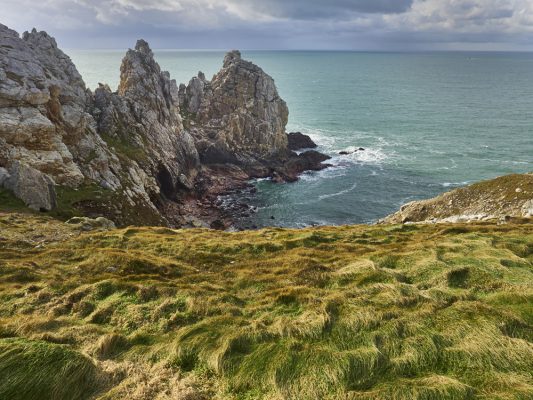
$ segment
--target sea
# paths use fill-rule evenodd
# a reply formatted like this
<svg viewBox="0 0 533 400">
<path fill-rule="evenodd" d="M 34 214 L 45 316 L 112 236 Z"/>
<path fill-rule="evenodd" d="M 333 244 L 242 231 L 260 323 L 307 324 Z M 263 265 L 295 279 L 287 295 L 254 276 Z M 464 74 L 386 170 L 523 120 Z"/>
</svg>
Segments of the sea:
<svg viewBox="0 0 533 400">
<path fill-rule="evenodd" d="M 474 182 L 507 174 L 533 172 L 533 53 L 455 52 L 399 53 L 321 51 L 242 51 L 243 57 L 257 64 L 274 78 L 281 97 L 287 102 L 290 112 L 288 132 L 297 131 L 310 135 L 319 146 L 318 150 L 331 156 L 331 167 L 323 171 L 305 173 L 297 183 L 277 184 L 267 180 L 253 181 L 258 190 L 254 195 L 246 194 L 242 199 L 257 210 L 240 223 L 246 227 L 282 226 L 293 227 L 371 223 L 397 210 L 404 203 L 427 198 Z M 178 83 L 186 83 L 201 70 L 209 78 L 221 68 L 224 51 L 154 50 L 156 60 Z M 125 50 L 67 50 L 90 89 L 94 89 L 100 81 L 116 89 L 119 81 L 119 68 Z M 360 148 L 366 150 L 340 156 L 341 151 L 349 152 Z"/>
</svg>

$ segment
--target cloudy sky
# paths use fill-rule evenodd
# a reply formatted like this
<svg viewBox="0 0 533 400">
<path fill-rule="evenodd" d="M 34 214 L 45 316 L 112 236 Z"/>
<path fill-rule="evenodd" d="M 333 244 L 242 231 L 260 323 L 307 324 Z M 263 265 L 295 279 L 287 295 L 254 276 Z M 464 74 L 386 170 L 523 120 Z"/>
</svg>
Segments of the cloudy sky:
<svg viewBox="0 0 533 400">
<path fill-rule="evenodd" d="M 147 39 L 153 48 L 214 49 L 240 48 L 245 49 L 344 49 L 367 50 L 533 50 L 533 0 L 157 0 L 0 0 L 0 22 L 20 32 L 35 27 L 40 30 L 46 30 L 56 38 L 62 48 L 128 48 L 139 36 Z"/>
</svg>

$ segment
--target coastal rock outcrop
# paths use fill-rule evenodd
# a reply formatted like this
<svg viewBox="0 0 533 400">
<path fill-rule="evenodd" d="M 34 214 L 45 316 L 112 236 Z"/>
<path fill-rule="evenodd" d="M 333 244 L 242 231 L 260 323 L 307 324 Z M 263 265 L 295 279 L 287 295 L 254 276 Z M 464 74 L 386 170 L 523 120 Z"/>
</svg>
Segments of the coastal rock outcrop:
<svg viewBox="0 0 533 400">
<path fill-rule="evenodd" d="M 252 63 L 242 59 L 239 51 L 231 51 L 225 57 L 222 69 L 209 82 L 201 72 L 190 81 L 188 86 L 181 86 L 181 107 L 184 112 L 185 122 L 194 138 L 202 161 L 207 164 L 229 162 L 246 167 L 261 165 L 267 165 L 273 161 L 280 161 L 288 158 L 288 142 L 285 129 L 288 119 L 288 109 L 286 103 L 280 98 L 273 79 L 260 68 Z"/>
<path fill-rule="evenodd" d="M 196 174 L 199 167 L 199 158 L 192 138 L 184 129 L 179 111 L 178 90 L 175 80 L 171 80 L 168 72 L 162 71 L 155 61 L 151 50 L 145 41 L 139 40 L 134 49 L 130 49 L 122 61 L 120 82 L 118 92 L 113 93 L 107 85 L 101 85 L 95 92 L 92 112 L 96 118 L 100 135 L 111 142 L 124 167 L 132 170 L 129 176 L 132 188 L 140 194 L 147 194 L 147 201 L 161 194 L 168 199 L 175 199 L 181 189 L 187 191 L 193 188 Z"/>
<path fill-rule="evenodd" d="M 272 177 L 275 181 L 286 182 L 297 180 L 298 175 L 307 170 L 318 170 L 328 167 L 322 162 L 330 158 L 315 151 L 298 155 L 293 150 L 318 147 L 308 136 L 298 133 L 287 134 L 288 109 L 286 103 L 280 97 L 273 79 L 259 67 L 249 61 L 243 60 L 239 51 L 234 50 L 226 54 L 221 70 L 208 82 L 202 72 L 191 79 L 188 85 L 180 85 L 179 93 L 180 105 L 185 127 L 189 129 L 194 139 L 201 161 L 210 170 L 209 174 L 218 173 L 212 169 L 214 165 L 234 165 L 239 167 L 250 177 Z M 227 174 L 236 171 L 232 169 L 225 172 Z"/>
<path fill-rule="evenodd" d="M 116 160 L 96 131 L 95 121 L 87 111 L 87 105 L 90 101 L 91 95 L 70 59 L 58 48 L 54 39 L 44 32 L 31 31 L 23 34 L 22 38 L 14 31 L 0 24 L 0 166 L 10 168 L 17 161 L 45 174 L 56 184 L 77 187 L 82 184 L 86 176 L 116 189 L 121 185 L 117 173 L 119 169 Z"/>
<path fill-rule="evenodd" d="M 22 36 L 0 24 L 0 186 L 8 189 L 35 210 L 52 210 L 67 195 L 70 207 L 90 217 L 105 216 L 120 225 L 134 224 L 186 226 L 193 219 L 208 225 L 221 218 L 216 197 L 220 194 L 247 186 L 250 177 L 272 177 L 282 181 L 293 181 L 302 171 L 325 168 L 327 156 L 312 153 L 296 154 L 289 149 L 285 128 L 288 118 L 288 106 L 279 96 L 273 79 L 257 66 L 242 59 L 238 51 L 228 52 L 221 69 L 209 82 L 201 72 L 186 85 L 179 86 L 157 63 L 147 42 L 139 40 L 134 49 L 129 49 L 122 61 L 118 91 L 102 83 L 93 94 L 86 86 L 71 60 L 57 46 L 56 41 L 45 32 L 25 32 Z"/>
<path fill-rule="evenodd" d="M 294 151 L 304 149 L 313 149 L 317 147 L 317 144 L 313 141 L 309 135 L 302 134 L 301 132 L 292 132 L 288 134 L 288 149 Z"/>
<path fill-rule="evenodd" d="M 448 223 L 513 218 L 528 218 L 533 216 L 533 173 L 527 174 L 517 174 L 500 177 L 495 179 L 481 182 L 445 193 L 432 199 L 412 202 L 405 205 L 397 212 L 380 221 L 380 223 Z"/>
</svg>

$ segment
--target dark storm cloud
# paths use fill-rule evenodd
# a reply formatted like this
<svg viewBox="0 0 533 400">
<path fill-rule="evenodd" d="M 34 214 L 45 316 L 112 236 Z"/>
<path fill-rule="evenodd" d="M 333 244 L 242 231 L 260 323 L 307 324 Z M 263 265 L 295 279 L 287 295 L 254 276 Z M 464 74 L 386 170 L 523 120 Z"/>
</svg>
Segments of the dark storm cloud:
<svg viewBox="0 0 533 400">
<path fill-rule="evenodd" d="M 222 48 L 239 47 L 245 49 L 346 49 L 378 50 L 443 49 L 533 49 L 533 0 L 121 0 L 0 0 L 0 22 L 20 31 L 35 27 L 49 31 L 63 47 L 114 48 L 130 47 L 139 36 L 149 40 L 153 48 Z"/>
<path fill-rule="evenodd" d="M 356 13 L 387 14 L 406 12 L 411 6 L 414 0 L 307 0 L 251 0 L 243 7 L 251 7 L 265 14 L 283 18 L 306 19 L 321 19 L 334 17 L 343 18 L 347 18 Z"/>
</svg>

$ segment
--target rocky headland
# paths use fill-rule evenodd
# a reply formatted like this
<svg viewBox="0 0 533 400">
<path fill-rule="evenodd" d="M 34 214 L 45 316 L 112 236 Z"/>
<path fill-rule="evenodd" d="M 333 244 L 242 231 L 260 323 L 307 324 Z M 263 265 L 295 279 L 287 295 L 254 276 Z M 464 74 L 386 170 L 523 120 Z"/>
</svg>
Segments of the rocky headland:
<svg viewBox="0 0 533 400">
<path fill-rule="evenodd" d="M 288 107 L 278 94 L 274 80 L 259 67 L 243 59 L 238 51 L 229 52 L 224 59 L 222 68 L 209 82 L 201 72 L 186 85 L 177 85 L 167 72 L 161 70 L 147 42 L 139 40 L 134 48 L 127 51 L 120 69 L 120 83 L 117 91 L 102 83 L 94 92 L 88 89 L 69 57 L 59 49 L 54 39 L 46 33 L 33 30 L 22 35 L 0 24 L 0 187 L 10 191 L 32 209 L 55 212 L 66 217 L 74 211 L 92 217 L 105 216 L 119 225 L 214 226 L 221 229 L 230 226 L 235 215 L 218 200 L 220 195 L 248 187 L 250 178 L 270 177 L 277 182 L 292 182 L 304 171 L 324 169 L 329 157 L 315 151 L 293 152 L 301 147 L 315 147 L 307 143 L 301 146 L 294 145 L 287 134 Z"/>
<path fill-rule="evenodd" d="M 526 174 L 516 174 L 499 177 L 491 180 L 479 182 L 466 187 L 456 189 L 431 199 L 413 202 L 406 204 L 397 212 L 383 219 L 380 223 L 390 224 L 409 223 L 451 223 L 481 221 L 498 220 L 504 222 L 511 219 L 529 218 L 533 217 L 533 173 Z"/>
</svg>

